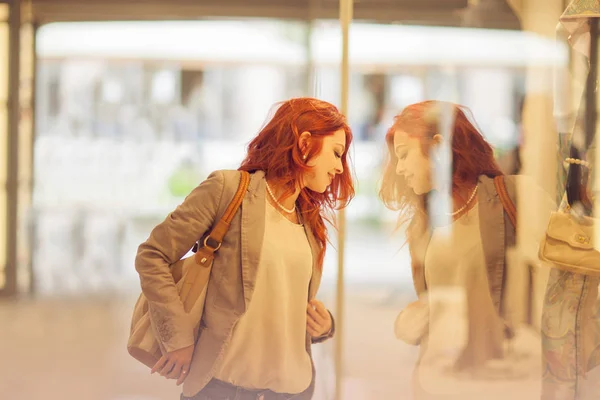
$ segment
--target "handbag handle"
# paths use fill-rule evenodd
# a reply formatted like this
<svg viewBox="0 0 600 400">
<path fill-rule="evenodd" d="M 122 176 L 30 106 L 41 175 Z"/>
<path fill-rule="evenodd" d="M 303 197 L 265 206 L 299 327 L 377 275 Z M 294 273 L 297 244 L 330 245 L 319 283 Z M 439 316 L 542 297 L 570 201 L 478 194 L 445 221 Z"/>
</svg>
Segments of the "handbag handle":
<svg viewBox="0 0 600 400">
<path fill-rule="evenodd" d="M 598 52 L 598 40 L 599 30 L 597 18 L 589 18 L 590 30 L 589 68 L 584 95 L 585 107 L 580 111 L 576 125 L 570 150 L 570 157 L 577 159 L 585 159 L 586 152 L 593 140 L 595 135 L 597 119 L 596 103 L 597 103 L 596 95 Z M 579 164 L 570 164 L 567 176 L 566 189 L 567 198 L 569 206 L 573 206 L 578 203 L 582 204 L 585 215 L 592 215 L 592 202 L 588 190 L 588 186 L 590 174 L 589 168 Z M 582 130 L 580 123 L 583 118 L 584 125 Z"/>
</svg>

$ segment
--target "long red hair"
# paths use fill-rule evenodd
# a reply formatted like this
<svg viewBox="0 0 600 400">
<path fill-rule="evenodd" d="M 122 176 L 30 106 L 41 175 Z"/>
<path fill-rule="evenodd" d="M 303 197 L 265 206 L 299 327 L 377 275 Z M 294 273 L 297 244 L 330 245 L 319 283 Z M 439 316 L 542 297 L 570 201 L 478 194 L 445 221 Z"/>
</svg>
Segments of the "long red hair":
<svg viewBox="0 0 600 400">
<path fill-rule="evenodd" d="M 452 194 L 458 196 L 478 181 L 479 176 L 484 175 L 491 177 L 503 175 L 495 159 L 491 145 L 486 141 L 467 114 L 472 115 L 467 108 L 453 103 L 430 100 L 410 105 L 405 108 L 394 118 L 394 122 L 386 134 L 386 142 L 388 150 L 388 160 L 385 169 L 380 191 L 380 196 L 388 209 L 400 211 L 399 226 L 410 220 L 409 231 L 413 225 L 415 229 L 421 230 L 426 227 L 428 222 L 426 200 L 426 195 L 416 195 L 411 188 L 407 186 L 404 177 L 395 173 L 398 160 L 394 147 L 394 136 L 397 130 L 401 130 L 411 137 L 419 138 L 421 145 L 421 149 L 424 155 L 428 156 L 433 142 L 433 137 L 439 133 L 440 119 L 442 115 L 443 109 L 450 109 L 452 117 L 450 148 L 452 155 Z"/>
<path fill-rule="evenodd" d="M 247 155 L 239 169 L 250 172 L 261 170 L 265 172 L 267 178 L 273 180 L 286 189 L 283 195 L 285 197 L 293 194 L 303 175 L 311 169 L 306 165 L 306 161 L 319 154 L 322 148 L 322 139 L 341 129 L 345 132 L 346 146 L 342 157 L 343 173 L 336 175 L 331 184 L 324 193 L 318 193 L 305 188 L 300 193 L 297 204 L 304 221 L 308 224 L 320 245 L 319 258 L 319 266 L 322 267 L 328 236 L 324 220 L 334 223 L 334 210 L 346 207 L 355 194 L 348 160 L 348 150 L 352 141 L 352 133 L 345 118 L 334 105 L 314 98 L 295 98 L 279 103 L 273 116 L 249 144 Z M 302 160 L 302 154 L 298 144 L 300 136 L 303 132 L 310 132 L 311 137 L 306 160 Z"/>
</svg>

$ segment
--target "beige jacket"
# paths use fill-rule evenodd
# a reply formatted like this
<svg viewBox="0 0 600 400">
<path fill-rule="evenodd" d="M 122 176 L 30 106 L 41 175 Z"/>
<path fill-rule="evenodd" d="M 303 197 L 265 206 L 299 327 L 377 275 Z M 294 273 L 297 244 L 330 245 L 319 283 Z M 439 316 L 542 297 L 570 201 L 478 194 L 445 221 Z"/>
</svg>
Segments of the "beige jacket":
<svg viewBox="0 0 600 400">
<path fill-rule="evenodd" d="M 215 260 L 208 286 L 204 312 L 189 374 L 184 383 L 183 392 L 185 396 L 194 396 L 210 381 L 223 357 L 226 343 L 230 340 L 234 327 L 247 308 L 252 298 L 255 285 L 265 227 L 265 172 L 258 171 L 252 174 L 248 190 L 241 207 L 233 219 Z M 240 178 L 240 171 L 215 171 L 190 194 L 163 222 L 154 228 L 147 241 L 140 245 L 135 262 L 136 269 L 140 276 L 142 290 L 148 300 L 152 325 L 168 352 L 194 344 L 193 327 L 184 311 L 168 266 L 183 257 L 201 237 L 207 234 L 213 224 L 220 219 L 237 190 Z M 313 270 L 306 301 L 315 298 L 321 280 L 321 267 L 318 263 L 319 245 L 309 227 L 305 226 L 306 232 L 313 255 Z M 325 340 L 334 334 L 334 329 L 327 335 L 316 339 L 306 336 L 306 350 L 311 355 L 311 344 Z M 310 398 L 314 389 L 314 369 L 313 365 L 313 379 L 302 398 Z"/>
<path fill-rule="evenodd" d="M 481 176 L 479 181 L 477 198 L 479 206 L 479 214 L 482 243 L 486 260 L 486 266 L 490 289 L 495 307 L 500 313 L 502 305 L 501 301 L 504 279 L 506 247 L 515 246 L 516 240 L 515 231 L 508 217 L 504 212 L 503 206 L 495 189 L 493 179 L 486 176 Z M 427 232 L 418 244 L 410 246 L 411 250 L 413 281 L 418 296 L 427 291 L 423 262 L 429 241 L 431 237 L 431 232 Z M 505 176 L 505 183 L 510 197 L 516 205 L 516 190 L 513 176 Z"/>
<path fill-rule="evenodd" d="M 518 322 L 524 322 L 538 328 L 543 298 L 543 291 L 531 292 L 530 287 L 546 287 L 549 270 L 529 259 L 527 263 L 537 268 L 531 268 L 521 263 L 507 263 L 507 255 L 509 250 L 517 245 L 516 232 L 504 210 L 492 179 L 486 176 L 480 176 L 477 196 L 479 207 L 480 231 L 485 260 L 490 293 L 496 310 L 509 326 L 514 326 L 514 315 L 525 316 Z M 419 240 L 410 244 L 413 283 L 419 297 L 427 292 L 423 261 L 431 235 L 429 231 Z M 553 203 L 550 197 L 544 196 L 546 211 L 540 210 L 544 217 L 541 223 L 533 222 L 533 215 L 524 215 L 517 218 L 522 223 L 518 231 L 525 236 L 535 236 L 531 239 L 538 239 L 547 225 L 547 219 Z M 509 195 L 518 208 L 517 192 L 524 193 L 527 186 L 534 184 L 523 176 L 505 176 L 505 183 Z M 469 318 L 469 338 L 478 338 L 486 334 L 487 327 L 477 323 L 476 319 Z M 470 340 L 465 351 L 465 357 L 479 359 L 486 349 L 479 348 L 478 340 Z M 422 341 L 426 342 L 425 336 Z"/>
</svg>

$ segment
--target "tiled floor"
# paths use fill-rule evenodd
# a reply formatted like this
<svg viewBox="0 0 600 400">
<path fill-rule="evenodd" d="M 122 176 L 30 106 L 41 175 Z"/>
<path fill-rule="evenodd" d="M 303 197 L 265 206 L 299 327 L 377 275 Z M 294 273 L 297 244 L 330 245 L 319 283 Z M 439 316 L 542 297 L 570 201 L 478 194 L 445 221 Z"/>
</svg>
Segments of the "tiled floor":
<svg viewBox="0 0 600 400">
<path fill-rule="evenodd" d="M 73 298 L 9 301 L 0 301 L 0 399 L 21 400 L 143 400 L 178 399 L 179 389 L 173 383 L 158 376 L 151 376 L 145 366 L 137 363 L 126 353 L 126 343 L 130 313 L 133 305 L 134 297 L 91 298 Z M 349 334 L 345 336 L 345 399 L 389 398 L 406 386 L 398 376 L 398 369 L 403 361 L 410 372 L 414 350 L 396 342 L 392 333 L 393 317 L 397 311 L 395 307 L 381 307 L 379 298 L 362 297 L 348 302 L 346 323 Z M 329 400 L 333 386 L 333 343 L 315 346 L 315 357 L 319 373 L 316 399 Z"/>
<path fill-rule="evenodd" d="M 0 399 L 38 399 L 133 400 L 176 399 L 178 391 L 172 383 L 151 377 L 145 367 L 129 358 L 125 346 L 127 335 L 127 321 L 130 305 L 129 301 L 109 299 L 63 299 L 59 300 L 5 302 L 0 304 L 0 371 L 2 378 L 0 382 Z"/>
<path fill-rule="evenodd" d="M 101 298 L 74 298 L 10 301 L 0 301 L 0 400 L 147 400 L 178 399 L 179 389 L 173 383 L 158 376 L 151 376 L 145 366 L 138 363 L 126 353 L 126 343 L 130 314 L 135 298 L 114 296 Z M 401 343 L 393 336 L 393 324 L 395 317 L 408 298 L 401 293 L 391 297 L 385 290 L 377 289 L 372 290 L 347 288 L 343 343 L 344 347 L 343 400 L 411 399 L 411 375 L 416 356 L 416 348 Z M 314 346 L 318 373 L 315 400 L 331 400 L 334 379 L 333 362 L 333 342 Z M 322 299 L 328 304 L 332 303 L 331 296 L 323 295 Z"/>
</svg>

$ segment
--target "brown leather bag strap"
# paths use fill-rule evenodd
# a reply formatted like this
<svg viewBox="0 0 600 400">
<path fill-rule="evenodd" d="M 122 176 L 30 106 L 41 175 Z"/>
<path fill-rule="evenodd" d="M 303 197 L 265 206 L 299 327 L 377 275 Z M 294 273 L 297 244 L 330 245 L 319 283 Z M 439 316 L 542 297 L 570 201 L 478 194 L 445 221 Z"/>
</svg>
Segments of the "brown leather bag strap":
<svg viewBox="0 0 600 400">
<path fill-rule="evenodd" d="M 512 200 L 508 194 L 505 183 L 504 176 L 500 175 L 494 178 L 494 183 L 505 212 L 508 216 L 511 223 L 516 231 L 517 225 L 517 215 L 516 208 Z"/>
<path fill-rule="evenodd" d="M 250 174 L 246 171 L 241 171 L 240 182 L 236 193 L 222 217 L 213 228 L 208 236 L 204 240 L 203 246 L 216 252 L 220 247 L 223 239 L 229 228 L 231 222 L 234 216 L 240 207 L 242 203 L 250 181 Z"/>
<path fill-rule="evenodd" d="M 250 182 L 250 174 L 246 171 L 241 171 L 240 182 L 237 191 L 228 207 L 223 215 L 222 220 L 224 220 L 229 224 L 233 218 L 235 214 L 238 210 L 242 203 Z"/>
</svg>

